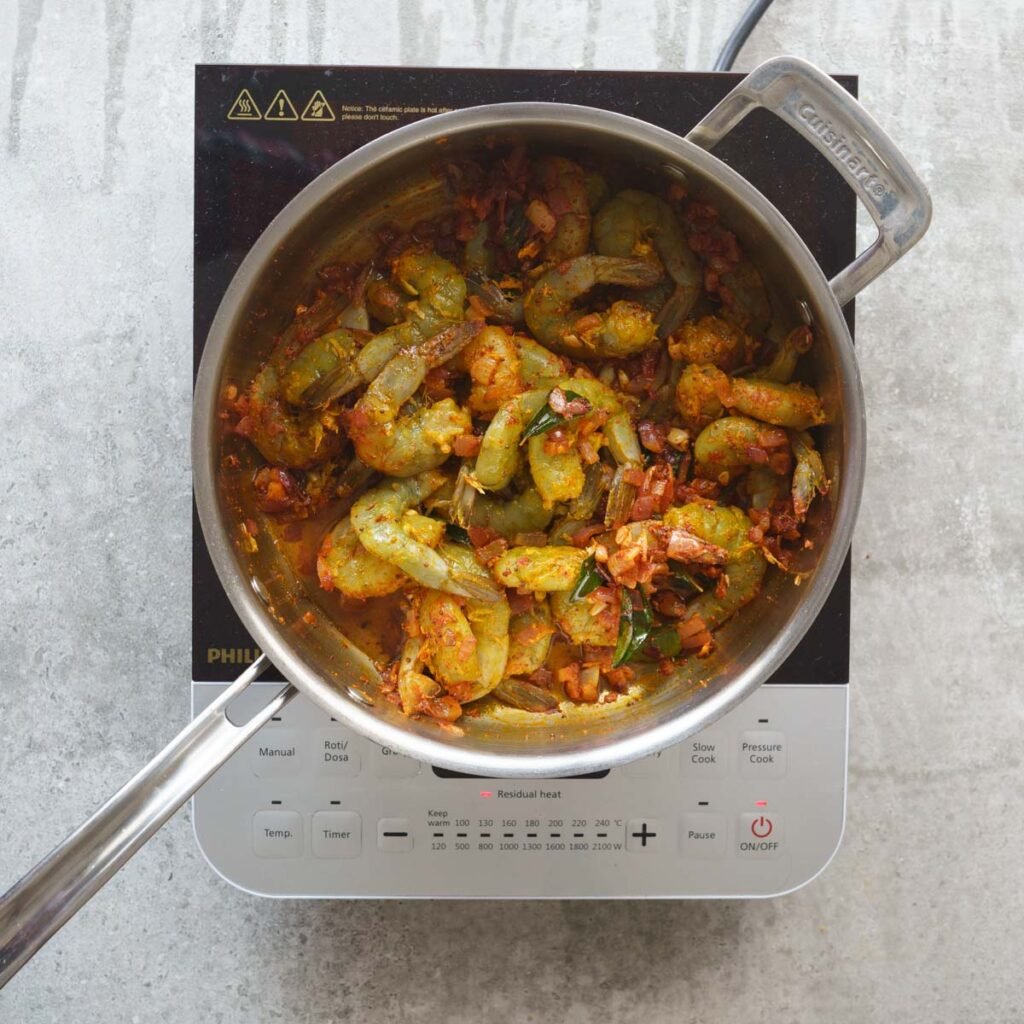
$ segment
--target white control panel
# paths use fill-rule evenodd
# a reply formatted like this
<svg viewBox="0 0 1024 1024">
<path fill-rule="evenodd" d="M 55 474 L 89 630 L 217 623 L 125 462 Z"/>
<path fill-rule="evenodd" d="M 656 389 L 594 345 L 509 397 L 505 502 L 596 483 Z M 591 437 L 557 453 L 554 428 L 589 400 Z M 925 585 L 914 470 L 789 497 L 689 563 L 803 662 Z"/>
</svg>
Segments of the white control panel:
<svg viewBox="0 0 1024 1024">
<path fill-rule="evenodd" d="M 671 749 L 595 778 L 514 780 L 450 777 L 352 734 L 306 698 L 296 698 L 201 789 L 192 802 L 197 841 L 212 866 L 232 884 L 259 895 L 296 897 L 733 897 L 778 895 L 808 882 L 826 866 L 839 844 L 844 824 L 847 751 L 847 686 L 765 686 L 716 724 Z M 193 684 L 194 712 L 208 705 L 225 684 Z M 242 699 L 262 705 L 268 684 L 256 684 Z"/>
</svg>

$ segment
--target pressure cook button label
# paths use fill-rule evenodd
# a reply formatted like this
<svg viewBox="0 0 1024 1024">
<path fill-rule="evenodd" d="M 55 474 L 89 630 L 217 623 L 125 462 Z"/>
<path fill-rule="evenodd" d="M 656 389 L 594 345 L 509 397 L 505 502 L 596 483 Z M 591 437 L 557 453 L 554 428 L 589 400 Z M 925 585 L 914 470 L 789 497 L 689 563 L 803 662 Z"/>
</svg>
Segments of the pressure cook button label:
<svg viewBox="0 0 1024 1024">
<path fill-rule="evenodd" d="M 741 776 L 746 778 L 775 779 L 783 777 L 787 769 L 787 753 L 785 737 L 781 732 L 765 730 L 752 730 L 741 733 L 739 747 L 739 767 Z"/>
<path fill-rule="evenodd" d="M 275 778 L 297 774 L 300 768 L 300 735 L 296 730 L 272 725 L 259 731 L 253 739 L 249 741 L 250 761 L 254 774 L 260 778 Z"/>
<path fill-rule="evenodd" d="M 741 814 L 737 827 L 737 852 L 741 857 L 764 858 L 772 858 L 778 856 L 781 851 L 781 824 L 777 814 L 765 812 Z"/>
<path fill-rule="evenodd" d="M 720 779 L 726 777 L 727 771 L 725 744 L 720 734 L 712 732 L 704 732 L 681 743 L 681 753 L 682 773 L 684 777 L 708 779 Z"/>
</svg>

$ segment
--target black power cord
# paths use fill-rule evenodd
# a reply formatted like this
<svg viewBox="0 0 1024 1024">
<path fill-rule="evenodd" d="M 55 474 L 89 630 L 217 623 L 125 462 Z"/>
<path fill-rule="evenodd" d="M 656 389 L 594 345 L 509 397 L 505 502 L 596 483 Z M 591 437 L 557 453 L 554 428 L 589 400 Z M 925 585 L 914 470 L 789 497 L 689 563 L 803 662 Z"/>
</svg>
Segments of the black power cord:
<svg viewBox="0 0 1024 1024">
<path fill-rule="evenodd" d="M 730 71 L 735 60 L 740 50 L 763 15 L 771 5 L 774 0 L 754 0 L 751 4 L 738 23 L 724 45 L 713 67 L 712 71 Z"/>
</svg>

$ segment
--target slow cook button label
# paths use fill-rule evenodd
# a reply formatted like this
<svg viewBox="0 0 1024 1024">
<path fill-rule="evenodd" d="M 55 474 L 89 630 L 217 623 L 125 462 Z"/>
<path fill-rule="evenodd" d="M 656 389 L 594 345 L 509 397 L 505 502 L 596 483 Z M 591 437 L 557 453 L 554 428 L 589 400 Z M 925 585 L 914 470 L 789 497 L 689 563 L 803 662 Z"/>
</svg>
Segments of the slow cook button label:
<svg viewBox="0 0 1024 1024">
<path fill-rule="evenodd" d="M 260 778 L 275 778 L 296 774 L 300 768 L 300 736 L 298 732 L 288 728 L 272 726 L 263 729 L 249 742 L 251 767 L 255 775 Z"/>
<path fill-rule="evenodd" d="M 319 729 L 315 735 L 314 748 L 318 774 L 336 776 L 355 776 L 361 771 L 361 755 L 349 733 L 339 727 Z"/>
<path fill-rule="evenodd" d="M 784 777 L 787 769 L 787 753 L 785 736 L 782 732 L 766 730 L 752 730 L 741 733 L 739 747 L 739 767 L 742 778 L 774 779 Z"/>
<path fill-rule="evenodd" d="M 681 770 L 684 777 L 715 779 L 724 778 L 727 772 L 724 742 L 719 734 L 711 732 L 704 732 L 683 742 L 681 746 Z"/>
</svg>

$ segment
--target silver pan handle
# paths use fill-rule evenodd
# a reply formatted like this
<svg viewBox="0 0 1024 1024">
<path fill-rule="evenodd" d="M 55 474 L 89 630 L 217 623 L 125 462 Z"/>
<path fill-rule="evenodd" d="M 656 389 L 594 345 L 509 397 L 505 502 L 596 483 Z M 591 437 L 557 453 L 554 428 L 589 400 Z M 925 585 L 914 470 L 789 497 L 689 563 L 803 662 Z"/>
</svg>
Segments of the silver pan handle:
<svg viewBox="0 0 1024 1024">
<path fill-rule="evenodd" d="M 925 186 L 890 138 L 858 102 L 828 76 L 808 62 L 792 57 L 781 57 L 764 62 L 739 83 L 687 136 L 688 140 L 709 150 L 753 109 L 760 106 L 777 115 L 807 139 L 833 164 L 865 205 L 879 230 L 877 239 L 829 283 L 841 307 L 915 245 L 927 230 L 931 217 L 931 200 Z"/>
<path fill-rule="evenodd" d="M 270 701 L 242 725 L 234 725 L 226 715 L 227 706 L 270 665 L 263 654 L 241 676 L 182 731 L 158 755 L 84 823 L 0 898 L 0 989 L 87 902 L 237 749 L 298 693 L 290 684 L 277 691 Z"/>
</svg>

